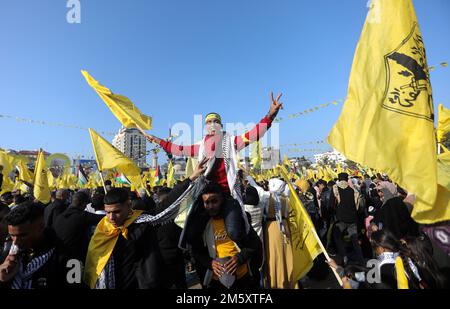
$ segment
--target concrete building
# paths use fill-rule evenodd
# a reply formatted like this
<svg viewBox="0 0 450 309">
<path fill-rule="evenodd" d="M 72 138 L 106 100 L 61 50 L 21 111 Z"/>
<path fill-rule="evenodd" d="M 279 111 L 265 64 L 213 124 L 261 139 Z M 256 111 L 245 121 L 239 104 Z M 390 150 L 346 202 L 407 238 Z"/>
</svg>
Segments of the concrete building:
<svg viewBox="0 0 450 309">
<path fill-rule="evenodd" d="M 280 149 L 273 148 L 269 147 L 265 148 L 262 148 L 261 153 L 262 160 L 261 169 L 263 170 L 267 169 L 271 169 L 281 162 L 281 158 Z"/>
<path fill-rule="evenodd" d="M 115 147 L 135 162 L 138 166 L 142 168 L 146 166 L 146 153 L 147 155 L 146 146 L 146 140 L 144 136 L 138 129 L 134 128 L 128 129 L 123 126 L 115 136 L 112 142 L 113 146 Z"/>
<path fill-rule="evenodd" d="M 314 157 L 315 163 L 318 164 L 323 161 L 324 158 L 328 158 L 329 161 L 341 164 L 346 160 L 345 156 L 334 149 L 333 151 L 325 152 L 326 153 L 315 154 Z"/>
</svg>

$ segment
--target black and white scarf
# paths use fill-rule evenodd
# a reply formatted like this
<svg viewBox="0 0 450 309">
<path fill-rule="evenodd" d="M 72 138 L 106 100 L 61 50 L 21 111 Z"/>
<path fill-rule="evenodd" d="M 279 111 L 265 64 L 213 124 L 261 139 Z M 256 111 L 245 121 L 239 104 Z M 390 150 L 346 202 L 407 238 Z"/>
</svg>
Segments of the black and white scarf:
<svg viewBox="0 0 450 309">
<path fill-rule="evenodd" d="M 32 275 L 42 267 L 50 258 L 54 254 L 55 248 L 50 249 L 50 250 L 43 254 L 35 257 L 24 267 L 22 261 L 20 261 L 19 266 L 19 271 L 14 278 L 11 287 L 13 289 L 32 289 Z"/>
</svg>

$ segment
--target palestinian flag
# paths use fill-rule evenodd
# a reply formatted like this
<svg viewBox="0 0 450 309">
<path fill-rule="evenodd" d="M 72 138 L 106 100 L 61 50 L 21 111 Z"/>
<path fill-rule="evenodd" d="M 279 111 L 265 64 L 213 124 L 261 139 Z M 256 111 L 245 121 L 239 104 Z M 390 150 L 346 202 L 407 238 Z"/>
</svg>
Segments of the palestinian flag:
<svg viewBox="0 0 450 309">
<path fill-rule="evenodd" d="M 123 173 L 116 173 L 115 178 L 115 182 L 123 185 L 127 185 L 131 186 L 131 183 L 126 177 Z"/>
<path fill-rule="evenodd" d="M 157 169 L 156 167 L 154 177 L 155 181 L 155 185 L 160 185 L 160 184 L 163 179 L 161 172 L 160 167 L 161 166 L 157 165 Z"/>
<path fill-rule="evenodd" d="M 83 186 L 87 184 L 88 182 L 88 177 L 83 169 L 81 165 L 79 165 L 78 168 L 78 184 L 81 186 Z"/>
</svg>

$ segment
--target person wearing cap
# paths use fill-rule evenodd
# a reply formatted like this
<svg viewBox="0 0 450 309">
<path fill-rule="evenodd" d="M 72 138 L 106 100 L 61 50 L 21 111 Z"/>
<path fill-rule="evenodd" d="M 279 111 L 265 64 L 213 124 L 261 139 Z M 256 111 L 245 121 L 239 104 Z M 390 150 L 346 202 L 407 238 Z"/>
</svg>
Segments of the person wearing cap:
<svg viewBox="0 0 450 309">
<path fill-rule="evenodd" d="M 231 194 L 235 199 L 236 197 L 243 206 L 242 200 L 239 199 L 240 192 L 236 192 L 237 158 L 237 152 L 241 150 L 250 144 L 260 139 L 267 131 L 270 127 L 278 112 L 282 107 L 282 103 L 279 102 L 281 93 L 275 100 L 271 92 L 271 101 L 269 113 L 252 129 L 240 136 L 229 136 L 223 129 L 223 124 L 221 116 L 216 113 L 208 113 L 205 118 L 205 123 L 207 130 L 207 134 L 203 139 L 201 143 L 188 146 L 183 146 L 174 144 L 151 135 L 146 136 L 149 141 L 158 144 L 168 153 L 179 156 L 198 156 L 200 162 L 203 157 L 212 158 L 208 163 L 208 167 L 206 173 L 207 178 L 213 182 L 218 183 L 222 188 L 225 194 Z M 231 164 L 225 164 L 225 160 Z"/>
<path fill-rule="evenodd" d="M 332 205 L 334 205 L 336 216 L 336 222 L 335 227 L 333 230 L 333 238 L 339 254 L 343 260 L 343 264 L 347 263 L 348 259 L 343 241 L 343 237 L 345 232 L 350 236 L 354 252 L 355 252 L 357 262 L 362 265 L 364 261 L 361 247 L 358 241 L 357 212 L 360 201 L 360 195 L 357 190 L 354 189 L 349 186 L 349 175 L 346 173 L 338 173 L 338 181 L 333 188 L 332 201 Z"/>
</svg>

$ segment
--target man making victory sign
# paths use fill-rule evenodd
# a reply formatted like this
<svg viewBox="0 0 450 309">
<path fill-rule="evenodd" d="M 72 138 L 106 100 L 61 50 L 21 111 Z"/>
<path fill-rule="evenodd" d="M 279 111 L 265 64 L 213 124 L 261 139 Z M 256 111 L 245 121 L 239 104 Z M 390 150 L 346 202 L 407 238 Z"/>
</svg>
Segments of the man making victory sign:
<svg viewBox="0 0 450 309">
<path fill-rule="evenodd" d="M 149 141 L 160 145 L 166 152 L 179 156 L 198 156 L 199 161 L 206 157 L 210 159 L 205 174 L 208 180 L 218 183 L 222 187 L 224 194 L 231 194 L 242 206 L 242 201 L 240 193 L 240 189 L 236 181 L 237 171 L 237 153 L 250 144 L 260 139 L 270 127 L 278 112 L 283 107 L 283 103 L 279 103 L 282 94 L 279 94 L 275 100 L 272 93 L 270 93 L 271 101 L 269 113 L 253 128 L 249 131 L 239 136 L 230 136 L 227 132 L 223 131 L 223 125 L 220 115 L 216 113 L 210 113 L 206 115 L 205 122 L 207 130 L 207 134 L 200 143 L 188 146 L 177 145 L 151 135 L 146 135 Z"/>
</svg>

